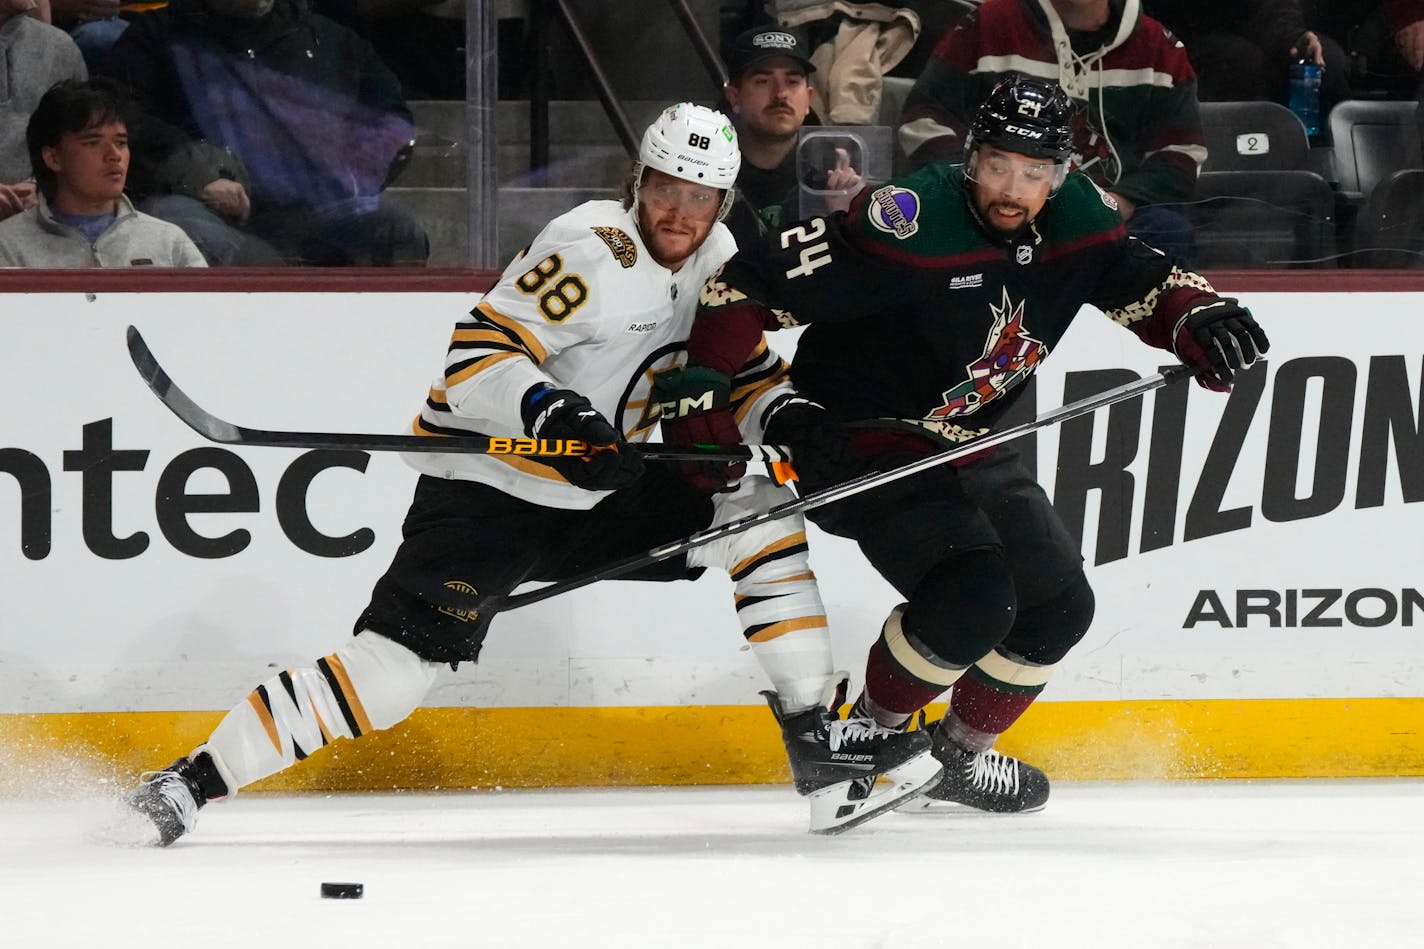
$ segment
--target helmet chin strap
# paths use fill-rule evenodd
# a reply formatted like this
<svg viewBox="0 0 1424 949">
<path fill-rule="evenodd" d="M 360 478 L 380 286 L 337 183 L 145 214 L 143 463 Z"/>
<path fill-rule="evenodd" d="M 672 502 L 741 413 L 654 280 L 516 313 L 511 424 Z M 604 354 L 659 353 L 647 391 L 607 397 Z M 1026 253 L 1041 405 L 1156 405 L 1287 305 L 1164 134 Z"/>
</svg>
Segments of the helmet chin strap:
<svg viewBox="0 0 1424 949">
<path fill-rule="evenodd" d="M 736 189 L 734 187 L 723 190 L 723 199 L 716 218 L 716 222 L 721 222 L 726 218 L 730 211 L 734 202 Z"/>
</svg>

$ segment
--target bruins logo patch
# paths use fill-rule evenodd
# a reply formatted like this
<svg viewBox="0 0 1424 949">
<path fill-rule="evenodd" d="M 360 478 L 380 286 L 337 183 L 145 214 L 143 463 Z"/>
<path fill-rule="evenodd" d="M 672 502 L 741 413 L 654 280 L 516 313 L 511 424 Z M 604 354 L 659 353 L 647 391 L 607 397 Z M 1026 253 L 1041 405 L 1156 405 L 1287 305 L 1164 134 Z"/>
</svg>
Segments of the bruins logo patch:
<svg viewBox="0 0 1424 949">
<path fill-rule="evenodd" d="M 460 609 L 452 606 L 437 606 L 438 612 L 464 622 L 471 622 L 478 618 L 478 613 L 473 610 Z M 443 583 L 444 588 L 462 596 L 474 597 L 478 595 L 476 588 L 464 581 L 458 580 L 450 580 Z"/>
<path fill-rule="evenodd" d="M 633 267 L 637 259 L 637 247 L 627 233 L 616 227 L 597 226 L 592 228 L 595 234 L 606 243 L 615 258 L 625 270 Z"/>
</svg>

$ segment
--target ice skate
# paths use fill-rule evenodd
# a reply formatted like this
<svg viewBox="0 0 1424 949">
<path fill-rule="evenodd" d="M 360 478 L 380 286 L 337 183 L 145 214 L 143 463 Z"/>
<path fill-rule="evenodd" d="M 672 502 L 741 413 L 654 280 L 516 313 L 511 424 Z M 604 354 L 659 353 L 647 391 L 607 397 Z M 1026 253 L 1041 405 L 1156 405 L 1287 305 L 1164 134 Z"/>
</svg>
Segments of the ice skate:
<svg viewBox="0 0 1424 949">
<path fill-rule="evenodd" d="M 128 797 L 127 806 L 150 821 L 152 832 L 149 839 L 132 842 L 167 847 L 195 828 L 198 810 L 213 798 L 223 796 L 228 792 L 210 757 L 204 752 L 193 759 L 182 757 L 163 770 L 141 774 L 139 787 Z"/>
<path fill-rule="evenodd" d="M 837 834 L 856 826 L 910 799 L 936 780 L 943 766 L 930 754 L 930 741 L 926 732 L 904 732 L 882 727 L 867 717 L 839 718 L 838 710 L 844 699 L 846 681 L 841 679 L 826 703 L 791 715 L 782 712 L 777 692 L 762 691 L 781 727 L 797 792 L 810 800 L 810 833 Z"/>
<path fill-rule="evenodd" d="M 914 799 L 902 803 L 898 808 L 903 813 L 934 813 L 960 811 L 966 808 L 995 813 L 1021 813 L 1041 810 L 1047 803 L 1050 787 L 1046 774 L 1038 768 L 991 749 L 977 753 L 961 747 L 949 739 L 942 728 L 935 728 L 931 754 L 944 765 L 939 780 Z"/>
</svg>

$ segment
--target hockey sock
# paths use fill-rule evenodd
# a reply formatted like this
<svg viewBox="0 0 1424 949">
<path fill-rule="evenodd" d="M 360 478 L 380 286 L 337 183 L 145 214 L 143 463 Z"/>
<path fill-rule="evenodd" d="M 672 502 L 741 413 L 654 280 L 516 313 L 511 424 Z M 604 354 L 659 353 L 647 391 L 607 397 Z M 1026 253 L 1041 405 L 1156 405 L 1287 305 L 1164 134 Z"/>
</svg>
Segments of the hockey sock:
<svg viewBox="0 0 1424 949">
<path fill-rule="evenodd" d="M 867 661 L 863 707 L 884 727 L 899 727 L 913 713 L 935 699 L 956 682 L 965 670 L 964 666 L 951 664 L 940 658 L 919 639 L 905 630 L 902 620 L 907 605 L 901 604 L 892 610 L 884 625 L 879 639 L 872 646 Z"/>
<path fill-rule="evenodd" d="M 980 659 L 954 687 L 950 705 L 952 717 L 968 728 L 990 737 L 989 744 L 981 748 L 955 740 L 971 750 L 985 750 L 992 745 L 992 738 L 1005 731 L 1021 716 L 1043 690 L 1055 666 L 1034 664 L 999 649 Z"/>
<path fill-rule="evenodd" d="M 791 714 L 818 705 L 834 673 L 827 619 L 817 583 L 808 561 L 808 547 L 803 521 L 798 517 L 788 517 L 741 533 L 690 552 L 687 559 L 691 566 L 717 566 L 727 570 L 734 584 L 735 604 L 745 639 L 777 693 L 782 710 Z M 787 498 L 767 478 L 745 478 L 735 493 L 714 496 L 715 526 L 766 508 Z"/>
<path fill-rule="evenodd" d="M 231 792 L 284 769 L 338 738 L 355 738 L 371 731 L 387 728 L 406 718 L 419 704 L 433 683 L 439 664 L 426 661 L 407 648 L 375 632 L 363 631 L 336 651 L 310 666 L 287 670 L 262 683 L 224 717 L 206 743 L 194 751 L 194 755 L 208 752 Z"/>
</svg>

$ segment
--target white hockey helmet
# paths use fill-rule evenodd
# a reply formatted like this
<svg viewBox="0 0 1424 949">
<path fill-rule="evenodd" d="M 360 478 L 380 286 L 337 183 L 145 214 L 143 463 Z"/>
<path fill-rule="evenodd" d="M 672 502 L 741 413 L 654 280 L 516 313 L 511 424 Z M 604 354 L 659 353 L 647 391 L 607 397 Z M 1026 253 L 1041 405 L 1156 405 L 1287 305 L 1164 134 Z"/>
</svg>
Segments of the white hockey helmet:
<svg viewBox="0 0 1424 949">
<path fill-rule="evenodd" d="M 719 221 L 731 207 L 735 184 L 741 163 L 741 154 L 735 130 L 730 120 L 719 111 L 684 101 L 665 109 L 645 131 L 639 150 L 639 159 L 634 171 L 634 199 L 636 203 L 645 168 L 652 168 L 676 178 L 713 187 L 725 193 L 718 217 Z"/>
<path fill-rule="evenodd" d="M 741 155 L 734 126 L 724 114 L 706 107 L 684 102 L 666 108 L 645 131 L 639 151 L 639 162 L 677 178 L 726 190 L 735 185 L 741 162 Z"/>
</svg>

